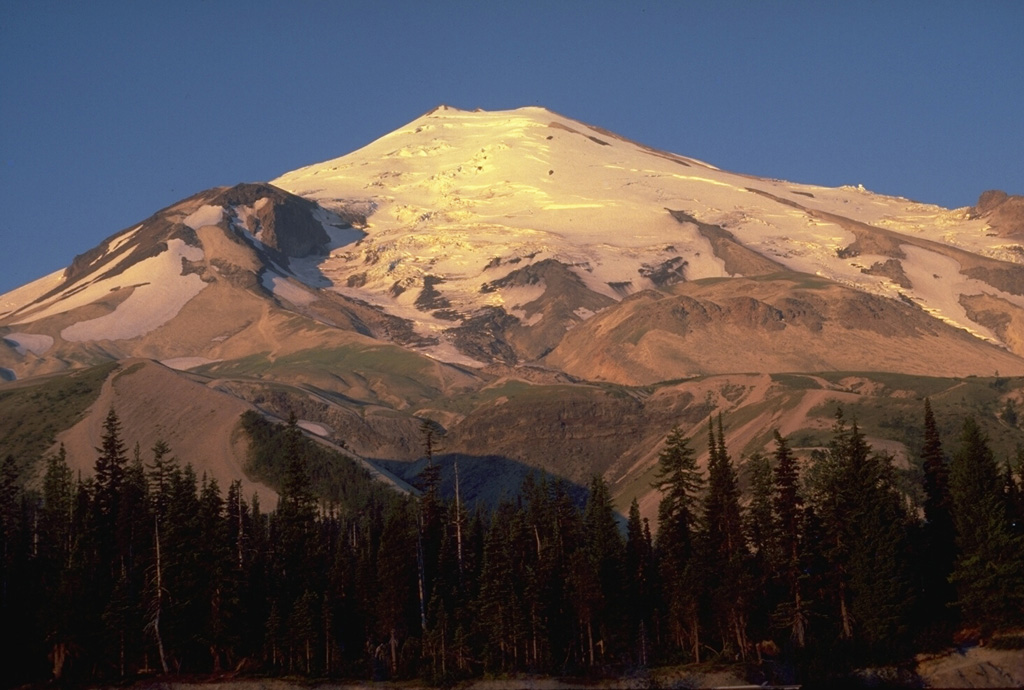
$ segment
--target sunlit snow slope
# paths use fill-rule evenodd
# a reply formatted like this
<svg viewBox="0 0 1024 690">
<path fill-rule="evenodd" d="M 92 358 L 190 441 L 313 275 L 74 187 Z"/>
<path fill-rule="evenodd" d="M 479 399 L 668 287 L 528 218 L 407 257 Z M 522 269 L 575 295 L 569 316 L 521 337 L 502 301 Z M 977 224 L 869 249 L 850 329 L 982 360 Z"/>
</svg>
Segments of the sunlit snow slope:
<svg viewBox="0 0 1024 690">
<path fill-rule="evenodd" d="M 990 342 L 1005 344 L 1010 339 L 997 326 L 1024 307 L 1020 246 L 991 232 L 985 220 L 972 219 L 967 209 L 952 210 L 872 193 L 859 186 L 827 188 L 729 173 L 693 159 L 658 151 L 538 107 L 496 112 L 468 112 L 442 106 L 355 152 L 283 175 L 272 183 L 345 215 L 365 217 L 367 236 L 359 243 L 335 249 L 319 268 L 336 290 L 374 302 L 394 314 L 414 320 L 423 335 L 437 334 L 483 305 L 499 306 L 528 323 L 531 303 L 544 292 L 543 282 L 499 281 L 522 266 L 552 259 L 569 266 L 590 290 L 612 299 L 668 283 L 749 273 L 749 264 L 733 262 L 708 239 L 721 232 L 783 269 L 817 275 L 869 293 L 899 299 Z M 997 301 L 1000 316 L 986 318 L 970 306 L 968 297 L 980 295 Z"/>
<path fill-rule="evenodd" d="M 385 340 L 454 365 L 538 364 L 581 378 L 639 384 L 705 374 L 758 371 L 879 370 L 954 376 L 1024 372 L 1023 198 L 988 191 L 974 208 L 952 210 L 874 194 L 858 186 L 827 188 L 729 173 L 694 159 L 662 152 L 541 108 L 472 113 L 442 106 L 351 154 L 285 174 L 270 184 L 245 184 L 203 191 L 160 211 L 78 256 L 70 267 L 0 297 L 0 373 L 8 380 L 127 356 L 153 358 L 182 368 L 359 343 L 366 348 Z"/>
</svg>

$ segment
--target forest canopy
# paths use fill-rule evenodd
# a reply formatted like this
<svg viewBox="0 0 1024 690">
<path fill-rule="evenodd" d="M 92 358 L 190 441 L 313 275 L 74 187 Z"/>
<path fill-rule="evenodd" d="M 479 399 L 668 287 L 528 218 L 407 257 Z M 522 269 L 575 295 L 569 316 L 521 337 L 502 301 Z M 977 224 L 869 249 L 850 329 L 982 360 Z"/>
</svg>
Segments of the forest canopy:
<svg viewBox="0 0 1024 690">
<path fill-rule="evenodd" d="M 277 425 L 252 412 L 239 421 L 251 441 L 248 473 L 279 491 L 277 509 L 264 513 L 258 500 L 197 473 L 164 442 L 129 452 L 116 411 L 106 417 L 92 477 L 74 477 L 62 449 L 46 458 L 40 483 L 27 487 L 17 480 L 25 459 L 5 456 L 0 481 L 0 574 L 5 686 L 45 682 L 111 682 L 164 674 L 240 673 L 362 679 L 420 678 L 438 684 L 498 673 L 605 674 L 669 663 L 712 661 L 735 664 L 754 682 L 791 682 L 838 677 L 864 665 L 895 664 L 967 637 L 983 638 L 1024 625 L 1024 457 L 997 459 L 974 418 L 963 419 L 959 436 L 944 443 L 927 400 L 923 408 L 919 484 L 909 487 L 889 454 L 872 449 L 856 422 L 837 410 L 828 445 L 800 459 L 777 431 L 772 451 L 734 460 L 727 446 L 723 416 L 708 418 L 706 467 L 681 428 L 667 431 L 654 484 L 662 496 L 655 531 L 634 501 L 625 517 L 616 513 L 605 479 L 593 477 L 582 506 L 564 481 L 529 476 L 517 494 L 488 509 L 440 491 L 440 463 L 428 434 L 418 495 L 403 495 L 374 480 L 355 461 L 307 439 L 293 418 Z"/>
</svg>

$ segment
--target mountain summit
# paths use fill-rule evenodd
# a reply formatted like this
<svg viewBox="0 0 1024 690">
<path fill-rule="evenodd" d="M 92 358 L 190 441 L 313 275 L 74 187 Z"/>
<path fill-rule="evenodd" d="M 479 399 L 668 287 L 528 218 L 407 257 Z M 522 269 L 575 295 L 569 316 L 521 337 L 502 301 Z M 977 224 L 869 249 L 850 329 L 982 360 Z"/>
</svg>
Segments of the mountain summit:
<svg viewBox="0 0 1024 690">
<path fill-rule="evenodd" d="M 451 451 L 483 456 L 494 452 L 532 467 L 543 464 L 541 447 L 512 452 L 513 433 L 501 429 L 499 418 L 508 414 L 576 459 L 569 476 L 649 465 L 650 451 L 684 409 L 697 421 L 708 411 L 689 406 L 701 396 L 736 406 L 720 385 L 698 384 L 695 377 L 732 376 L 730 385 L 766 393 L 764 376 L 783 373 L 876 372 L 954 377 L 1024 374 L 1024 249 L 1019 242 L 1021 198 L 988 191 L 974 208 L 951 210 L 870 192 L 860 186 L 822 187 L 727 172 L 692 158 L 657 150 L 542 108 L 474 113 L 442 106 L 356 151 L 261 183 L 206 190 L 162 210 L 78 256 L 68 268 L 0 296 L 0 374 L 9 382 L 132 358 L 153 359 L 249 406 L 272 411 L 300 405 L 325 434 L 377 458 L 415 458 L 417 420 L 430 415 L 450 432 Z M 567 424 L 609 417 L 633 425 L 635 449 L 592 429 L 566 431 Z M 638 386 L 663 386 L 656 412 Z M 545 391 L 538 400 L 510 394 L 511 381 L 518 390 Z M 611 386 L 624 398 L 594 401 Z M 664 392 L 683 379 L 694 390 Z"/>
</svg>

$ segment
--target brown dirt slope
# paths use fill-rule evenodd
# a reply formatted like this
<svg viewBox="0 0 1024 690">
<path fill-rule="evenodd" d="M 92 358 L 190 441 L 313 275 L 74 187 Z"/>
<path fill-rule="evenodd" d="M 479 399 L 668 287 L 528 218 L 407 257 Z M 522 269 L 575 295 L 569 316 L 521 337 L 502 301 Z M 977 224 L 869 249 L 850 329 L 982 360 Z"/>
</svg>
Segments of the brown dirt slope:
<svg viewBox="0 0 1024 690">
<path fill-rule="evenodd" d="M 114 409 L 121 421 L 123 439 L 131 454 L 135 444 L 139 444 L 144 463 L 152 457 L 150 450 L 157 440 L 164 440 L 182 464 L 191 463 L 198 476 L 216 479 L 223 493 L 236 478 L 242 480 L 243 495 L 250 496 L 255 492 L 259 492 L 261 505 L 268 510 L 276 504 L 276 493 L 267 487 L 249 480 L 243 471 L 247 443 L 238 433 L 238 417 L 251 406 L 241 400 L 207 387 L 157 363 L 146 360 L 125 360 L 108 378 L 99 396 L 83 420 L 57 437 L 67 448 L 69 466 L 86 476 L 91 475 L 103 433 L 103 423 L 110 409 Z"/>
<path fill-rule="evenodd" d="M 742 372 L 883 371 L 936 376 L 956 376 L 1024 373 L 1024 359 L 936 320 L 915 307 L 860 292 L 808 276 L 790 274 L 756 279 L 708 280 L 674 286 L 672 293 L 648 291 L 633 295 L 572 330 L 545 360 L 546 364 L 583 379 L 608 381 L 630 385 L 644 385 L 664 380 L 693 376 Z"/>
</svg>

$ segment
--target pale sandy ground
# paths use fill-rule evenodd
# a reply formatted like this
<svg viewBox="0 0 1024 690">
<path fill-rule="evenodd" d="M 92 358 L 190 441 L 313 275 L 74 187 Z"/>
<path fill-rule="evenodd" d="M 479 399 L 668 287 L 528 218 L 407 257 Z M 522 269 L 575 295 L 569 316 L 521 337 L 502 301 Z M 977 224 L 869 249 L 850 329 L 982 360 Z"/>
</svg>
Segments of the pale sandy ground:
<svg viewBox="0 0 1024 690">
<path fill-rule="evenodd" d="M 276 506 L 277 496 L 271 489 L 246 478 L 243 469 L 247 447 L 244 438 L 234 434 L 240 415 L 251 407 L 243 401 L 185 378 L 159 364 L 146 360 L 128 360 L 105 382 L 98 399 L 90 408 L 84 419 L 57 437 L 67 448 L 69 464 L 73 470 L 91 476 L 103 434 L 103 424 L 109 411 L 113 408 L 121 421 L 123 438 L 131 458 L 135 443 L 139 444 L 143 463 L 152 460 L 151 449 L 157 440 L 164 440 L 182 465 L 191 463 L 198 477 L 215 478 L 223 495 L 233 480 L 241 479 L 243 495 L 248 501 L 258 491 L 262 510 L 270 510 Z"/>
<path fill-rule="evenodd" d="M 918 673 L 925 682 L 927 687 L 976 688 L 1024 687 L 1024 650 L 1000 650 L 987 647 L 970 647 L 961 652 L 953 652 L 942 656 L 919 659 Z"/>
</svg>

